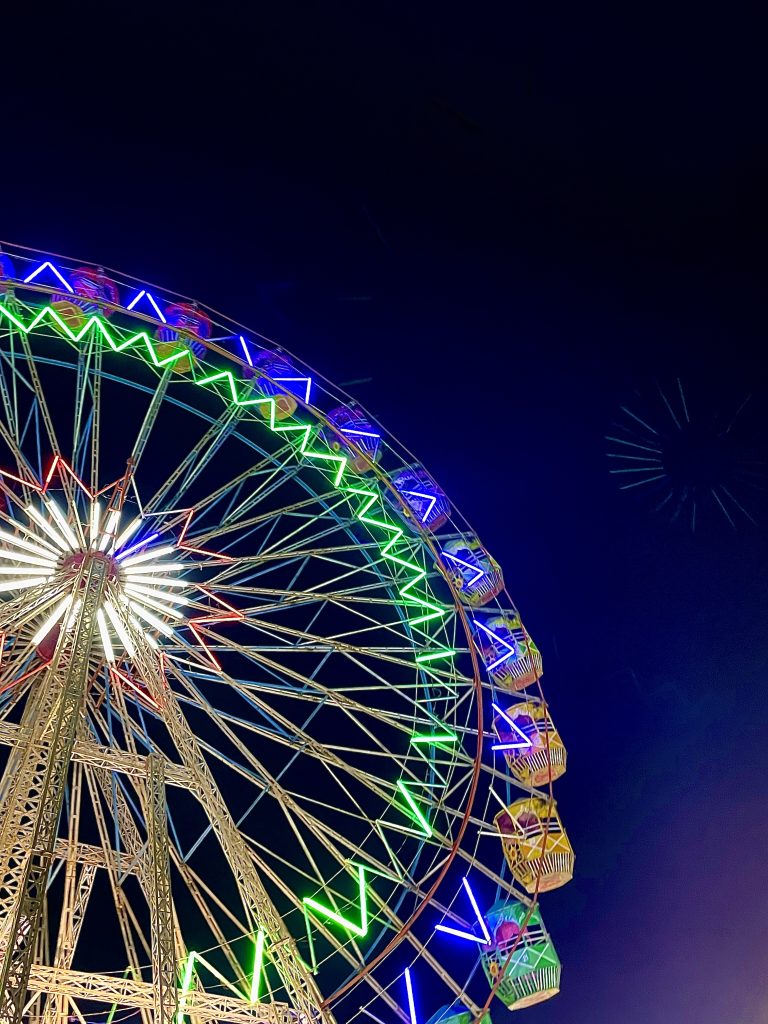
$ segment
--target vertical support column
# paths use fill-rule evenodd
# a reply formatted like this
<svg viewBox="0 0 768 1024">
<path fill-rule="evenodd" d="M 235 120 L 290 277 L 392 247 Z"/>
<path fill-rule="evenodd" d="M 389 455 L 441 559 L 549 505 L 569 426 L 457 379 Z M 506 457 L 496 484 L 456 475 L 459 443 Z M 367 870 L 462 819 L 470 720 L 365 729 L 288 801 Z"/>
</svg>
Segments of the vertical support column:
<svg viewBox="0 0 768 1024">
<path fill-rule="evenodd" d="M 76 888 L 74 875 L 65 879 L 65 904 L 62 911 L 57 947 L 53 965 L 56 970 L 67 970 L 71 968 L 78 939 L 92 890 L 97 867 L 91 863 L 82 866 Z M 69 1003 L 67 997 L 61 993 L 49 994 L 45 1009 L 40 1019 L 43 1024 L 67 1024 Z"/>
<path fill-rule="evenodd" d="M 44 898 L 63 799 L 66 779 L 89 674 L 89 658 L 96 622 L 96 616 L 107 575 L 107 561 L 103 558 L 90 558 L 84 563 L 73 592 L 81 598 L 80 609 L 72 629 L 63 628 L 50 668 L 39 685 L 44 688 L 34 719 L 29 722 L 23 753 L 5 808 L 6 819 L 0 856 L 0 926 L 2 938 L 0 977 L 0 1024 L 21 1024 L 30 970 L 43 911 Z"/>
<path fill-rule="evenodd" d="M 164 760 L 158 753 L 148 755 L 148 786 L 147 815 L 148 843 L 147 847 L 149 892 L 147 896 L 150 907 L 152 942 L 152 981 L 154 993 L 155 1024 L 175 1024 L 178 1005 L 177 970 L 175 956 L 173 911 L 171 891 L 169 844 L 167 824 Z"/>
<path fill-rule="evenodd" d="M 76 848 L 79 836 L 80 797 L 82 785 L 82 765 L 76 762 L 73 766 L 70 799 L 70 820 L 65 869 L 64 890 L 55 954 L 53 964 L 57 967 L 71 967 L 75 944 L 75 909 L 78 896 Z M 61 994 L 49 995 L 42 1020 L 47 1024 L 66 1024 L 68 1002 Z"/>
</svg>

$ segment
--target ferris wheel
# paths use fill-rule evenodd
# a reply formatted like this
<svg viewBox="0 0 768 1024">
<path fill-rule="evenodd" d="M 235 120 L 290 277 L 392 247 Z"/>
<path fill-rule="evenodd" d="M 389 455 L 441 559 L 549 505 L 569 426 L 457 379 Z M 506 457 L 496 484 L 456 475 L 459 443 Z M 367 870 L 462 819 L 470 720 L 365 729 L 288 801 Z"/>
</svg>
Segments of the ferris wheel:
<svg viewBox="0 0 768 1024">
<path fill-rule="evenodd" d="M 4 762 L 0 793 L 0 1023 L 141 1019 L 143 1024 L 376 1021 L 380 1024 L 463 1024 L 486 1020 L 494 998 L 515 1010 L 557 993 L 561 964 L 542 919 L 537 896 L 570 880 L 575 858 L 553 799 L 552 784 L 566 769 L 566 752 L 540 688 L 542 658 L 504 587 L 502 571 L 426 469 L 351 398 L 277 345 L 199 304 L 96 266 L 3 245 L 0 260 L 0 739 Z"/>
</svg>

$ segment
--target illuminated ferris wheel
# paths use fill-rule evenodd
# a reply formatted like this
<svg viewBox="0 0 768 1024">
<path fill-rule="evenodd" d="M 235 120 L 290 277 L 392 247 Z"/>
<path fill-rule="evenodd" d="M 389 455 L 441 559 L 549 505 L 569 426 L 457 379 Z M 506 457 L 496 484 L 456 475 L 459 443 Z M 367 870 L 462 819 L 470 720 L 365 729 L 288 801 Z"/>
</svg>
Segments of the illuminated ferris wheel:
<svg viewBox="0 0 768 1024">
<path fill-rule="evenodd" d="M 504 588 L 501 570 L 426 470 L 351 399 L 270 341 L 197 304 L 103 269 L 4 245 L 0 260 L 0 733 L 4 764 L 0 790 L 0 1022 L 141 1018 L 143 1024 L 363 1021 L 460 1024 L 484 1020 L 494 997 L 514 1010 L 551 996 L 560 988 L 560 962 L 539 911 L 538 895 L 569 880 L 575 860 L 552 795 L 552 782 L 566 770 L 566 753 L 540 689 L 541 657 Z"/>
</svg>

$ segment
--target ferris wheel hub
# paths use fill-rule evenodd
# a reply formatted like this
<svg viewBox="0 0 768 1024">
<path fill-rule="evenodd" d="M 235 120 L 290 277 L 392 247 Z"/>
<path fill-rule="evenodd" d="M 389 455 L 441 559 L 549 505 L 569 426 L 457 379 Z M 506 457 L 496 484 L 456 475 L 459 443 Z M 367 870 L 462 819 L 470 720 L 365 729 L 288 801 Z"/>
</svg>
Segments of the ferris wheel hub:
<svg viewBox="0 0 768 1024">
<path fill-rule="evenodd" d="M 87 569 L 89 563 L 102 562 L 106 565 L 105 578 L 111 582 L 117 582 L 119 574 L 119 567 L 115 558 L 103 552 L 97 551 L 79 550 L 63 557 L 60 567 L 62 572 L 72 574 L 80 574 Z"/>
<path fill-rule="evenodd" d="M 96 627 L 91 640 L 91 649 L 109 664 L 153 661 L 162 637 L 170 637 L 186 619 L 180 607 L 189 603 L 187 595 L 193 584 L 181 577 L 182 564 L 167 558 L 178 550 L 173 543 L 155 544 L 157 533 L 143 536 L 145 522 L 139 518 L 121 529 L 120 510 L 102 510 L 98 500 L 89 495 L 85 516 L 81 515 L 76 500 L 68 494 L 64 506 L 48 493 L 40 493 L 40 499 L 26 506 L 27 525 L 19 525 L 14 533 L 0 529 L 0 590 L 15 596 L 16 622 L 25 623 L 29 640 L 42 660 L 50 659 L 62 630 L 71 631 L 76 620 L 86 579 L 98 565 L 104 584 L 96 611 Z"/>
</svg>

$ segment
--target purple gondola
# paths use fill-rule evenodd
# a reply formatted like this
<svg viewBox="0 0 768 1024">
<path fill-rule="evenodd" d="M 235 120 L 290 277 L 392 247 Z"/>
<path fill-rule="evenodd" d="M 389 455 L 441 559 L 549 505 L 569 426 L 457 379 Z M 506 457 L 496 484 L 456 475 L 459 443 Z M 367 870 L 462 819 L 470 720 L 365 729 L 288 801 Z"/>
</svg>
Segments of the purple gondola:
<svg viewBox="0 0 768 1024">
<path fill-rule="evenodd" d="M 206 352 L 205 340 L 211 336 L 211 321 L 195 304 L 179 303 L 167 307 L 164 312 L 166 323 L 157 330 L 156 352 L 160 362 L 169 361 L 176 356 L 171 365 L 174 372 L 188 374 Z"/>
<path fill-rule="evenodd" d="M 72 291 L 56 293 L 52 296 L 51 305 L 63 323 L 73 332 L 78 332 L 95 313 L 107 318 L 112 314 L 112 306 L 119 304 L 119 292 L 116 284 L 101 271 L 90 268 L 80 267 L 69 272 L 68 279 Z"/>
<path fill-rule="evenodd" d="M 5 294 L 11 290 L 13 286 L 12 282 L 15 280 L 15 269 L 13 264 L 9 257 L 0 252 L 0 294 Z"/>
<path fill-rule="evenodd" d="M 381 435 L 376 431 L 362 412 L 354 408 L 343 406 L 331 410 L 327 415 L 328 419 L 337 430 L 324 429 L 322 435 L 331 450 L 347 455 L 349 469 L 358 474 L 369 472 L 373 468 L 372 464 L 379 460 L 381 453 Z"/>
<path fill-rule="evenodd" d="M 473 607 L 485 605 L 500 593 L 504 586 L 503 577 L 499 566 L 476 537 L 454 539 L 445 543 L 441 553 L 443 564 L 453 584 L 458 591 L 459 598 L 463 603 Z"/>
<path fill-rule="evenodd" d="M 407 509 L 403 508 L 402 504 L 388 488 L 384 490 L 384 497 L 401 516 L 407 524 L 413 528 L 420 527 L 431 532 L 437 532 L 448 520 L 451 510 L 447 496 L 422 467 L 414 467 L 402 471 L 391 478 L 391 483 L 398 495 L 407 504 Z"/>
<path fill-rule="evenodd" d="M 292 416 L 297 407 L 296 397 L 306 399 L 307 389 L 307 377 L 295 368 L 283 354 L 267 350 L 261 350 L 252 357 L 252 366 L 243 367 L 243 377 L 253 380 L 260 393 L 274 399 L 274 417 L 278 422 Z M 261 414 L 265 419 L 271 419 L 273 407 L 266 403 L 258 407 Z"/>
</svg>

